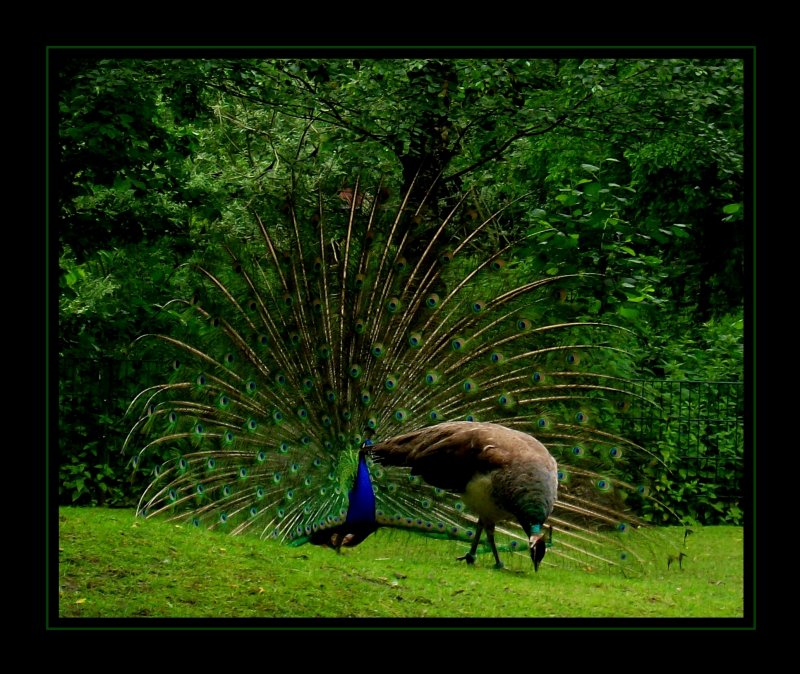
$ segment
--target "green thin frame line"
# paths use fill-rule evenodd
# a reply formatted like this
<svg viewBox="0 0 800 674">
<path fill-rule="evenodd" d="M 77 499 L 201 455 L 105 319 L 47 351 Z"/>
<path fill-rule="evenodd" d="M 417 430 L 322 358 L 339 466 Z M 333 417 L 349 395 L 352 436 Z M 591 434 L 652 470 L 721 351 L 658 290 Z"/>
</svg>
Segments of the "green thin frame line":
<svg viewBox="0 0 800 674">
<path fill-rule="evenodd" d="M 756 72 L 756 51 L 753 47 L 751 69 L 752 87 L 751 91 L 752 109 L 751 127 L 752 131 L 751 159 L 752 163 L 751 209 L 752 225 L 752 275 L 751 322 L 752 347 L 751 354 L 756 353 L 756 256 L 756 227 L 757 223 L 756 212 L 757 199 L 756 178 L 756 142 L 757 91 Z M 757 396 L 753 395 L 752 403 L 751 434 L 753 441 L 751 446 L 752 454 L 751 458 L 752 476 L 751 520 L 752 598 L 752 616 L 753 626 L 757 626 L 757 590 L 756 586 L 757 570 L 757 557 L 755 553 L 757 500 L 757 467 L 755 459 L 756 451 L 755 443 L 756 431 L 756 404 Z M 753 357 L 751 374 L 754 390 L 756 366 Z"/>
<path fill-rule="evenodd" d="M 45 624 L 49 626 L 50 610 L 50 598 L 49 594 L 50 586 L 50 490 L 51 486 L 50 477 L 50 427 L 49 352 L 49 308 L 50 304 L 49 281 L 50 276 L 48 252 L 49 248 L 49 220 L 50 210 L 49 187 L 49 174 L 50 156 L 48 140 L 49 136 L 49 108 L 50 98 L 49 83 L 50 79 L 48 54 L 45 56 L 45 127 L 44 131 L 45 145 L 44 151 L 45 171 L 45 229 L 44 233 L 45 247 L 45 361 L 45 450 L 44 454 L 45 476 L 45 581 Z"/>
<path fill-rule="evenodd" d="M 124 44 L 112 45 L 83 45 L 79 44 L 49 45 L 45 49 L 117 49 L 121 48 L 136 49 L 194 49 L 201 48 L 224 49 L 261 49 L 273 47 L 296 49 L 432 49 L 440 50 L 451 49 L 595 49 L 627 49 L 631 50 L 654 49 L 687 50 L 699 49 L 708 50 L 748 49 L 753 51 L 755 64 L 755 45 L 747 44 L 705 45 L 672 45 L 664 44 L 618 45 L 597 43 L 588 45 L 535 45 L 531 44 L 503 45 L 471 45 L 467 44 L 439 45 L 424 44 L 420 45 L 350 45 L 346 44 L 316 45 L 311 44 L 297 45 L 280 44 L 242 45 L 210 45 L 206 44 L 184 45 L 128 45 Z"/>
<path fill-rule="evenodd" d="M 174 50 L 179 51 L 202 50 L 286 50 L 295 51 L 310 50 L 333 51 L 359 51 L 378 50 L 404 52 L 432 51 L 436 53 L 459 50 L 482 51 L 502 50 L 519 51 L 537 51 L 570 50 L 584 51 L 599 50 L 617 50 L 630 51 L 641 50 L 682 52 L 696 50 L 709 52 L 732 51 L 752 51 L 753 65 L 755 69 L 755 45 L 741 44 L 719 45 L 686 45 L 676 46 L 663 44 L 655 45 L 609 45 L 605 44 L 583 45 L 467 45 L 349 45 L 345 44 L 329 45 L 306 45 L 272 44 L 267 43 L 259 45 L 210 45 L 206 44 L 184 45 L 133 45 L 129 44 L 111 45 L 83 45 L 79 44 L 61 45 L 50 45 L 45 48 L 47 52 L 54 50 L 63 50 L 67 51 L 83 49 L 90 50 Z"/>
</svg>

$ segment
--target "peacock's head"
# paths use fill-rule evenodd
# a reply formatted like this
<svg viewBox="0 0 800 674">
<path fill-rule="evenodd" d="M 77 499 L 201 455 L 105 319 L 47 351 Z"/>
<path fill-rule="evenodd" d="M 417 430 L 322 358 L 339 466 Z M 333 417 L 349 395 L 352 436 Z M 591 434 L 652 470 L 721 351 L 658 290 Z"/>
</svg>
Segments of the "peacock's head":
<svg viewBox="0 0 800 674">
<path fill-rule="evenodd" d="M 373 523 L 360 523 L 362 524 L 353 525 L 349 528 L 335 533 L 331 536 L 331 544 L 338 552 L 340 547 L 353 547 L 359 544 L 375 531 L 378 529 L 377 524 Z"/>
<path fill-rule="evenodd" d="M 360 523 L 343 524 L 333 528 L 319 531 L 314 533 L 309 540 L 312 544 L 319 545 L 332 548 L 339 553 L 341 547 L 353 547 L 359 544 L 378 528 L 376 523 L 362 522 Z"/>
</svg>

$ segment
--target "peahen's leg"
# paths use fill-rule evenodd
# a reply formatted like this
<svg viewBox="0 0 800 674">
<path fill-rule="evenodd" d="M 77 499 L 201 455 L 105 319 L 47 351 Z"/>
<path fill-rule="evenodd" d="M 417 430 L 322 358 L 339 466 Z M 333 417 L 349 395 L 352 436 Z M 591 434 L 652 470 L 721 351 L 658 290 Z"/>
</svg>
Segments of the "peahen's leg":
<svg viewBox="0 0 800 674">
<path fill-rule="evenodd" d="M 469 552 L 462 556 L 457 558 L 457 560 L 466 560 L 468 565 L 474 564 L 475 560 L 475 555 L 483 529 L 483 524 L 479 519 L 476 529 L 476 533 Z"/>
<path fill-rule="evenodd" d="M 492 551 L 496 561 L 495 568 L 502 569 L 504 566 L 502 562 L 499 557 L 494 538 L 494 525 L 486 525 L 486 531 L 487 539 L 489 542 Z"/>
</svg>

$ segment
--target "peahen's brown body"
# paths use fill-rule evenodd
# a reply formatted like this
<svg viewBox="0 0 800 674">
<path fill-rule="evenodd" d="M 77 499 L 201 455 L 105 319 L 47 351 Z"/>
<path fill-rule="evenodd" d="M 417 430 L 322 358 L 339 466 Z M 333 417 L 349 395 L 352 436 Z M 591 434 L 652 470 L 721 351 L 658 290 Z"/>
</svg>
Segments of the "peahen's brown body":
<svg viewBox="0 0 800 674">
<path fill-rule="evenodd" d="M 556 462 L 541 442 L 529 435 L 497 424 L 464 421 L 443 423 L 383 441 L 369 448 L 382 464 L 408 466 L 412 475 L 418 475 L 429 484 L 461 495 L 466 507 L 479 518 L 471 550 L 462 558 L 473 564 L 482 532 L 485 531 L 498 567 L 502 566 L 494 540 L 495 527 L 499 522 L 518 521 L 527 538 L 536 570 L 546 550 L 541 528 L 552 512 L 557 499 L 558 479 Z"/>
<path fill-rule="evenodd" d="M 479 239 L 498 215 L 464 229 L 458 218 L 460 205 L 434 222 L 424 198 L 410 211 L 408 194 L 392 208 L 384 200 L 352 198 L 343 222 L 334 220 L 341 208 L 304 207 L 295 194 L 286 220 L 254 213 L 256 241 L 247 248 L 233 242 L 224 249 L 227 260 L 197 268 L 202 285 L 192 300 L 171 303 L 179 320 L 175 334 L 157 337 L 176 353 L 171 381 L 144 390 L 131 406 L 144 411 L 128 438 L 138 468 L 155 471 L 138 509 L 143 516 L 162 514 L 233 533 L 249 532 L 297 544 L 310 541 L 339 547 L 356 545 L 382 526 L 471 543 L 464 560 L 474 562 L 483 530 L 499 566 L 500 552 L 529 550 L 537 569 L 549 541 L 552 562 L 644 568 L 651 557 L 635 544 L 646 531 L 638 507 L 657 508 L 646 476 L 656 461 L 645 449 L 596 422 L 614 418 L 629 398 L 624 381 L 603 372 L 600 365 L 622 353 L 608 342 L 619 328 L 598 322 L 558 320 L 542 324 L 540 316 L 550 313 L 554 289 L 580 279 L 555 275 L 533 280 L 518 270 L 513 245 L 487 250 Z"/>
</svg>

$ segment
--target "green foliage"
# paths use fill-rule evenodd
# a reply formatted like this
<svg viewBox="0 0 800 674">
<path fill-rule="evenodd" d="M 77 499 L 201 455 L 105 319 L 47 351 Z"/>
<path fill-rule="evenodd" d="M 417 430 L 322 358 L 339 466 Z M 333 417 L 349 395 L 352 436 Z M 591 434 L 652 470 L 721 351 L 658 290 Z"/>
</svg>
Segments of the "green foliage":
<svg viewBox="0 0 800 674">
<path fill-rule="evenodd" d="M 636 191 L 630 186 L 613 182 L 619 160 L 606 158 L 597 166 L 582 163 L 581 170 L 587 175 L 568 187 L 560 187 L 552 205 L 547 210 L 550 214 L 545 222 L 554 228 L 556 235 L 547 238 L 545 245 L 548 256 L 553 249 L 562 251 L 563 271 L 569 273 L 587 273 L 597 275 L 598 280 L 591 305 L 593 312 L 600 315 L 617 314 L 624 324 L 640 319 L 640 308 L 645 305 L 650 310 L 666 304 L 657 289 L 669 275 L 663 267 L 662 251 L 652 244 L 654 236 L 659 236 L 663 245 L 669 237 L 682 235 L 681 227 L 659 228 L 658 233 L 628 219 L 630 204 L 636 197 Z"/>
<path fill-rule="evenodd" d="M 104 445 L 106 436 L 101 440 L 89 441 L 75 451 L 65 452 L 66 458 L 59 466 L 59 500 L 80 504 L 96 505 L 101 504 L 117 505 L 130 503 L 125 489 L 129 480 L 129 471 L 126 466 L 112 459 Z M 101 414 L 98 425 L 107 430 L 113 427 L 116 420 Z M 96 435 L 99 429 L 76 426 L 75 432 L 89 431 Z"/>
<path fill-rule="evenodd" d="M 740 524 L 743 518 L 742 487 L 744 475 L 744 400 L 741 386 L 744 376 L 744 322 L 741 311 L 700 324 L 684 323 L 684 333 L 667 336 L 645 325 L 649 350 L 660 355 L 659 364 L 653 368 L 655 374 L 673 381 L 673 387 L 659 396 L 661 422 L 654 445 L 668 469 L 660 474 L 658 482 L 661 498 L 687 522 Z M 690 395 L 695 385 L 691 383 L 680 389 L 676 386 L 687 380 L 698 382 L 725 382 L 703 390 L 702 395 Z"/>
<path fill-rule="evenodd" d="M 66 59 L 57 73 L 59 125 L 59 169 L 56 189 L 63 226 L 58 229 L 61 245 L 71 247 L 79 262 L 88 257 L 101 241 L 106 246 L 134 243 L 168 234 L 181 234 L 190 195 L 185 191 L 186 159 L 195 149 L 195 137 L 189 128 L 167 113 L 163 103 L 166 82 L 178 74 L 166 63 L 77 59 Z"/>
<path fill-rule="evenodd" d="M 724 524 L 742 525 L 744 516 L 741 489 L 744 463 L 742 429 L 732 425 L 726 428 L 673 423 L 667 429 L 662 438 L 656 445 L 664 461 L 671 470 L 661 472 L 657 488 L 661 492 L 663 501 L 680 515 L 685 524 Z M 710 411 L 705 401 L 700 401 L 692 413 L 707 416 Z M 675 449 L 687 447 L 700 447 L 700 456 L 690 456 Z"/>
<path fill-rule="evenodd" d="M 678 380 L 744 381 L 744 321 L 742 308 L 729 314 L 720 316 L 699 325 L 680 314 L 672 318 L 671 330 L 667 332 L 659 322 L 644 322 L 640 324 L 644 341 L 644 348 L 641 354 L 643 368 L 650 371 L 654 376 Z"/>
<path fill-rule="evenodd" d="M 158 326 L 165 318 L 156 306 L 147 302 L 147 297 L 159 297 L 163 283 L 171 276 L 171 264 L 163 249 L 129 246 L 126 251 L 101 250 L 91 259 L 79 265 L 68 246 L 64 247 L 60 258 L 59 337 L 59 444 L 61 459 L 59 466 L 59 497 L 62 502 L 82 504 L 130 504 L 139 483 L 131 484 L 129 461 L 120 451 L 128 429 L 121 422 L 130 401 L 149 380 L 148 361 L 158 357 L 157 353 L 137 350 L 135 359 L 128 360 L 132 341 L 139 335 L 143 325 Z"/>
</svg>

